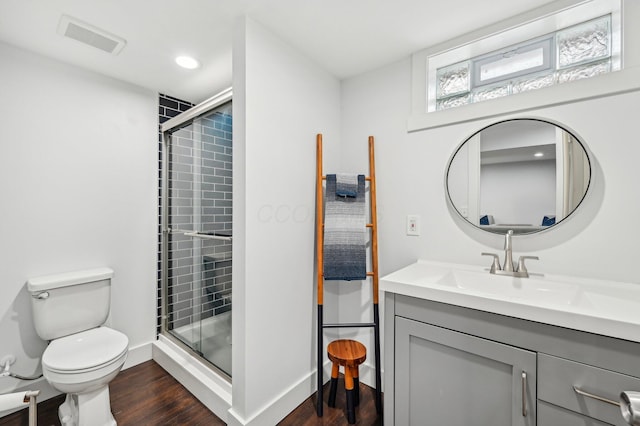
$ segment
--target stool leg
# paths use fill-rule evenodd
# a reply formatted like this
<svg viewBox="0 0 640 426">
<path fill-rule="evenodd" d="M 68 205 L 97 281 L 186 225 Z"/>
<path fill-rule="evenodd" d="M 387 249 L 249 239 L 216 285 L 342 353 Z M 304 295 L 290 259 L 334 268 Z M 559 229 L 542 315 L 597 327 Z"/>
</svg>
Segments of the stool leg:
<svg viewBox="0 0 640 426">
<path fill-rule="evenodd" d="M 339 372 L 339 364 L 334 362 L 332 365 L 331 381 L 330 385 L 330 389 L 328 403 L 328 407 L 335 407 L 335 404 L 337 388 Z"/>
<path fill-rule="evenodd" d="M 359 370 L 358 372 L 359 368 L 360 367 L 356 366 L 355 367 L 351 367 L 352 369 L 352 373 L 354 384 L 354 406 L 358 406 L 359 404 Z"/>
<path fill-rule="evenodd" d="M 345 369 L 345 384 L 347 404 L 347 419 L 349 424 L 355 424 L 354 391 L 354 379 L 352 373 L 352 368 L 347 366 Z"/>
</svg>

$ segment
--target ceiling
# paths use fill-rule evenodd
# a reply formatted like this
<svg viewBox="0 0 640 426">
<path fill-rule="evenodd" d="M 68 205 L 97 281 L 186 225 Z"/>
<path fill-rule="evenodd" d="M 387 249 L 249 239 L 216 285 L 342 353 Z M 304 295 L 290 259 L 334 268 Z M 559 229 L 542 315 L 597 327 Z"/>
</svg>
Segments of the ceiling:
<svg viewBox="0 0 640 426">
<path fill-rule="evenodd" d="M 338 78 L 344 79 L 407 57 L 414 52 L 550 2 L 544 0 L 283 0 L 0 0 L 0 41 L 179 98 L 197 103 L 231 85 L 231 59 L 232 30 L 237 18 L 246 15 L 260 23 Z M 59 19 L 63 13 L 76 18 L 127 40 L 126 47 L 117 55 L 112 55 L 56 34 Z M 203 66 L 195 70 L 184 70 L 175 65 L 174 58 L 181 54 L 190 54 L 199 60 Z"/>
</svg>

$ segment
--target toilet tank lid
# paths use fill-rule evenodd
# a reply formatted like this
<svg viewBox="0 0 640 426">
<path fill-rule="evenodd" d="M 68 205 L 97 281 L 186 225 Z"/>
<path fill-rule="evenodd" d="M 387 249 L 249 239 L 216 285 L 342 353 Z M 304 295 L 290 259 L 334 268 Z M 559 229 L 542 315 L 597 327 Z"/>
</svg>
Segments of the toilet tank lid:
<svg viewBox="0 0 640 426">
<path fill-rule="evenodd" d="M 55 288 L 70 286 L 78 284 L 92 282 L 113 278 L 114 271 L 107 267 L 101 267 L 92 269 L 63 273 L 32 278 L 27 281 L 27 288 L 29 292 L 35 293 Z"/>
</svg>

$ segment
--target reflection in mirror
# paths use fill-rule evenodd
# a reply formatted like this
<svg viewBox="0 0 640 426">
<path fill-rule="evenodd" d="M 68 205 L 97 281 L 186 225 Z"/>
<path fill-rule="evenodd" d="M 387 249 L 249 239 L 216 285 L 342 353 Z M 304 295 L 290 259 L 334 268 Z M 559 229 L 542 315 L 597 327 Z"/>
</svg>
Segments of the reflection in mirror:
<svg viewBox="0 0 640 426">
<path fill-rule="evenodd" d="M 470 223 L 486 231 L 504 234 L 510 229 L 516 234 L 532 233 L 547 229 L 559 223 L 573 212 L 584 198 L 590 183 L 591 171 L 588 155 L 580 141 L 568 131 L 557 125 L 537 119 L 514 119 L 496 123 L 478 131 L 460 146 L 449 163 L 446 180 L 447 194 L 455 210 Z"/>
</svg>

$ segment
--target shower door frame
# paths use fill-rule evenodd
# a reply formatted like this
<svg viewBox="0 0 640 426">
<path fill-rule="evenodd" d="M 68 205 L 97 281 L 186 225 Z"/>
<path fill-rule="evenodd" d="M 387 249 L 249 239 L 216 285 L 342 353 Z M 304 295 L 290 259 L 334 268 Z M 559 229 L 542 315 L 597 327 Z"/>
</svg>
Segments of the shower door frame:
<svg viewBox="0 0 640 426">
<path fill-rule="evenodd" d="M 168 140 L 165 135 L 169 131 L 192 123 L 199 117 L 224 104 L 232 101 L 232 88 L 228 88 L 186 111 L 168 120 L 160 125 L 160 130 L 162 137 L 162 198 L 163 202 L 162 209 L 162 219 L 161 248 L 162 252 L 161 265 L 162 269 L 161 282 L 161 322 L 160 333 L 187 352 L 198 359 L 205 360 L 204 364 L 231 383 L 231 376 L 206 359 L 202 355 L 173 335 L 168 329 L 169 315 L 167 308 L 169 295 L 168 288 L 168 269 L 169 235 L 171 231 L 168 225 L 169 212 L 168 191 L 169 178 L 168 173 Z"/>
</svg>

